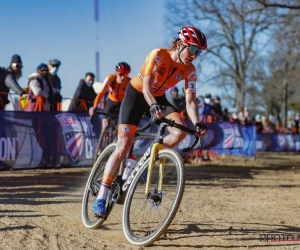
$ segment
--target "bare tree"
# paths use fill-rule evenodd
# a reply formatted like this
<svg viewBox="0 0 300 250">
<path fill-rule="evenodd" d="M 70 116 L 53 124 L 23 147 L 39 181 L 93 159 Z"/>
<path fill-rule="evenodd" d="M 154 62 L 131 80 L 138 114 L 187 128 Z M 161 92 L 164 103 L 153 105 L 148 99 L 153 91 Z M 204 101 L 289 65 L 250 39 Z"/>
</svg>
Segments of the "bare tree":
<svg viewBox="0 0 300 250">
<path fill-rule="evenodd" d="M 299 0 L 253 0 L 256 1 L 258 3 L 259 3 L 264 7 L 271 8 L 275 8 L 292 9 L 300 9 L 300 5 Z"/>
<path fill-rule="evenodd" d="M 298 29 L 300 22 L 298 16 L 294 16 L 292 22 L 284 23 L 280 26 L 274 32 L 272 45 L 274 49 L 270 50 L 268 57 L 261 57 L 252 76 L 254 81 L 259 83 L 262 87 L 261 95 L 264 105 L 269 113 L 277 116 L 278 120 L 285 126 L 287 125 L 287 112 L 289 107 L 295 109 L 300 108 L 300 102 L 299 98 L 300 94 L 299 80 L 300 58 L 300 33 Z"/>
<path fill-rule="evenodd" d="M 269 28 L 269 27 L 278 23 L 277 14 L 277 10 L 264 8 L 259 8 L 260 4 L 252 1 L 246 1 L 226 0 L 222 1 L 212 0 L 205 1 L 195 0 L 184 0 L 178 1 L 172 0 L 167 2 L 167 6 L 168 14 L 167 18 L 168 24 L 178 29 L 179 26 L 189 25 L 193 25 L 200 28 L 204 32 L 208 38 L 208 47 L 206 57 L 214 66 L 216 70 L 209 78 L 210 83 L 214 82 L 216 86 L 224 88 L 233 84 L 234 88 L 230 88 L 229 92 L 231 96 L 235 96 L 236 103 L 238 111 L 242 111 L 245 103 L 245 98 L 248 88 L 252 88 L 252 83 L 249 74 L 249 69 L 254 62 L 257 53 L 267 38 L 263 35 Z"/>
</svg>

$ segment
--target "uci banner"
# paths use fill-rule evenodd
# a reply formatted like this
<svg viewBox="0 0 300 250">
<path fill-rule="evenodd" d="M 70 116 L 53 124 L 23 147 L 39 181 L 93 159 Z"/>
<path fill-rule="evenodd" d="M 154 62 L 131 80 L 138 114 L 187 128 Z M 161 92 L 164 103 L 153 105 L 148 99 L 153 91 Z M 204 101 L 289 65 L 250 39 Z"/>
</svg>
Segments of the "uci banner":
<svg viewBox="0 0 300 250">
<path fill-rule="evenodd" d="M 0 111 L 0 170 L 14 168 L 42 168 L 53 167 L 61 165 L 74 166 L 91 165 L 94 152 L 97 144 L 101 129 L 101 125 L 99 123 L 99 119 L 95 119 L 95 123 L 91 125 L 87 112 L 80 112 L 75 114 L 59 112 L 34 112 L 12 111 Z"/>
<path fill-rule="evenodd" d="M 91 125 L 87 112 L 78 112 L 74 113 L 62 112 L 34 112 L 12 111 L 0 111 L 0 170 L 23 168 L 43 168 L 59 166 L 76 166 L 91 165 L 101 131 L 101 115 Z M 205 149 L 215 150 L 219 153 L 227 153 L 250 156 L 255 155 L 255 151 L 256 135 L 254 126 L 246 127 L 231 123 L 208 123 L 208 134 L 205 138 L 202 147 Z M 152 142 L 152 139 L 141 138 L 137 138 L 135 143 L 134 154 L 141 155 L 145 152 Z M 182 153 L 182 149 L 190 145 L 194 139 L 193 135 L 189 135 L 178 145 L 177 149 Z M 144 132 L 155 133 L 157 130 L 157 124 Z M 140 125 L 145 125 L 149 119 L 143 118 Z M 190 121 L 186 121 L 187 125 L 192 128 L 194 127 Z M 200 149 L 199 143 L 194 149 Z"/>
<path fill-rule="evenodd" d="M 208 131 L 206 136 L 203 141 L 202 145 L 202 149 L 213 150 L 218 154 L 230 154 L 250 156 L 255 156 L 256 154 L 255 141 L 256 143 L 256 131 L 255 126 L 242 126 L 235 123 L 223 122 L 210 123 L 206 124 Z M 194 135 L 188 135 L 178 146 L 177 148 L 181 153 L 184 148 L 188 147 L 192 143 L 194 139 Z M 190 121 L 186 121 L 187 125 L 191 128 L 195 127 Z M 199 149 L 201 145 L 199 145 L 194 149 Z"/>
<path fill-rule="evenodd" d="M 290 134 L 268 133 L 264 133 L 262 134 L 257 134 L 256 147 L 257 151 L 262 151 L 281 152 L 299 152 L 300 150 L 300 134 Z"/>
</svg>

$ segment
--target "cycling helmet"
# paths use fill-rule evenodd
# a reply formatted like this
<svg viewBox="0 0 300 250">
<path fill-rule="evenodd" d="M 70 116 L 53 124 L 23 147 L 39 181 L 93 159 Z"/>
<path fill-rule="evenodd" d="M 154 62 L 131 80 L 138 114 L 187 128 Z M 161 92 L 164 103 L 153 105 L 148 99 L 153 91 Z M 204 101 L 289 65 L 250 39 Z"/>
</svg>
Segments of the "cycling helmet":
<svg viewBox="0 0 300 250">
<path fill-rule="evenodd" d="M 125 62 L 119 62 L 116 66 L 116 71 L 121 73 L 128 74 L 129 74 L 131 70 L 130 65 Z"/>
<path fill-rule="evenodd" d="M 201 49 L 201 50 L 205 50 L 207 47 L 207 40 L 205 35 L 198 29 L 194 27 L 190 26 L 185 26 L 179 30 L 178 35 L 176 40 L 180 40 L 184 43 L 188 45 L 192 45 L 197 47 Z"/>
</svg>

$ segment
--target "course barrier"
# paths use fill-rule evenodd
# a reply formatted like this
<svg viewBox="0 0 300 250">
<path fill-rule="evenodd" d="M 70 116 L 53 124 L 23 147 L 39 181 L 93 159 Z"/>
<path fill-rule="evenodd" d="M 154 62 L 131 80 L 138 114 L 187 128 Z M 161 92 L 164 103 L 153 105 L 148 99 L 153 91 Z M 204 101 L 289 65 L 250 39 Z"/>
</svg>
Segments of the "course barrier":
<svg viewBox="0 0 300 250">
<path fill-rule="evenodd" d="M 63 166 L 88 166 L 92 164 L 93 159 L 101 129 L 101 123 L 102 116 L 100 115 L 95 119 L 93 125 L 90 122 L 87 110 L 74 113 L 62 112 L 34 112 L 12 111 L 0 111 L 0 169 L 3 170 L 25 168 L 49 168 Z M 208 128 L 208 132 L 203 142 L 202 148 L 206 150 L 213 150 L 218 154 L 230 154 L 248 156 L 255 156 L 257 151 L 290 152 L 300 152 L 300 134 L 282 134 L 270 133 L 256 134 L 255 126 L 242 126 L 235 123 L 223 122 L 215 122 L 213 123 L 207 123 Z M 152 139 L 138 138 L 135 143 L 134 154 L 138 156 L 143 154 L 152 142 Z M 192 135 L 189 135 L 178 145 L 177 150 L 183 154 L 182 149 L 190 145 L 194 139 Z M 156 132 L 158 127 L 154 124 L 147 132 Z M 148 118 L 142 118 L 141 125 L 147 124 Z M 191 121 L 185 120 L 188 126 L 193 128 Z M 193 149 L 196 151 L 201 147 L 198 145 Z"/>
<path fill-rule="evenodd" d="M 45 168 L 63 166 L 76 166 L 91 165 L 96 148 L 101 129 L 101 116 L 98 117 L 93 124 L 90 123 L 87 111 L 82 111 L 74 113 L 62 112 L 34 112 L 12 111 L 0 111 L 0 169 L 39 168 Z M 208 133 L 204 140 L 203 147 L 205 149 L 215 150 L 219 153 L 223 150 L 224 152 L 242 155 L 255 156 L 256 135 L 254 126 L 245 127 L 230 123 L 210 123 Z M 143 154 L 152 141 L 151 139 L 139 138 L 136 142 L 134 150 L 134 154 L 139 155 Z M 180 151 L 187 146 L 189 146 L 193 140 L 193 136 L 188 135 L 179 145 L 177 149 Z M 155 125 L 146 132 L 154 132 L 158 129 Z M 193 127 L 191 121 L 186 121 L 188 126 Z M 148 118 L 143 118 L 141 123 L 145 124 Z M 199 149 L 199 144 L 195 149 Z"/>
</svg>

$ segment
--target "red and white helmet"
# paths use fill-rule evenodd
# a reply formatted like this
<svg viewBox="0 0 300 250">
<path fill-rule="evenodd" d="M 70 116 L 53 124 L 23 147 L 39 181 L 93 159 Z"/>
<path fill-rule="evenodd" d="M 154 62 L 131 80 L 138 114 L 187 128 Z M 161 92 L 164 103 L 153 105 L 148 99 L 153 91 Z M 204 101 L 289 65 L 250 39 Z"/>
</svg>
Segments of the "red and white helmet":
<svg viewBox="0 0 300 250">
<path fill-rule="evenodd" d="M 124 74 L 129 74 L 131 71 L 130 65 L 125 62 L 120 62 L 118 63 L 117 63 L 116 67 L 116 71 Z"/>
<path fill-rule="evenodd" d="M 198 29 L 194 27 L 190 26 L 185 26 L 179 30 L 177 39 L 175 40 L 180 40 L 184 43 L 188 45 L 191 45 L 196 46 L 202 50 L 205 50 L 207 47 L 207 40 L 205 35 Z"/>
</svg>

